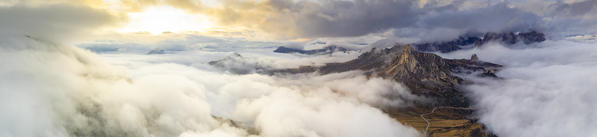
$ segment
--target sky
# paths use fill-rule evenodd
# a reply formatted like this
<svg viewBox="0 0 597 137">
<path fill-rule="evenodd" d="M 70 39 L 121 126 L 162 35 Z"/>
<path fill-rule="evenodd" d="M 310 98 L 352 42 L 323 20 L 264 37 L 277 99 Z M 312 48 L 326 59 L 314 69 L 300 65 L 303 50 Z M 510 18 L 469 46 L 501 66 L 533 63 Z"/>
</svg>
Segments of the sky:
<svg viewBox="0 0 597 137">
<path fill-rule="evenodd" d="M 305 41 L 323 38 L 348 38 L 374 36 L 380 36 L 386 38 L 407 37 L 428 40 L 443 40 L 450 39 L 464 33 L 477 32 L 523 31 L 534 30 L 551 31 L 554 37 L 591 33 L 595 33 L 595 8 L 596 2 L 588 0 L 534 0 L 522 1 L 450 0 L 446 1 L 430 0 L 413 1 L 409 0 L 326 0 L 322 1 L 304 0 L 156 0 L 57 0 L 51 1 L 37 0 L 3 0 L 0 4 L 5 18 L 12 18 L 8 20 L 3 20 L 4 27 L 8 30 L 17 28 L 33 35 L 48 35 L 31 23 L 44 20 L 48 26 L 65 31 L 74 30 L 81 31 L 83 26 L 86 34 L 95 34 L 88 37 L 103 37 L 110 40 L 130 39 L 120 35 L 147 35 L 155 37 L 162 35 L 196 35 L 218 37 L 232 37 L 264 41 Z M 44 26 L 38 26 L 47 29 L 51 29 Z"/>
<path fill-rule="evenodd" d="M 447 53 L 435 53 L 446 58 L 467 58 L 476 53 L 481 60 L 505 65 L 497 74 L 501 80 L 464 76 L 477 82 L 462 88 L 473 101 L 479 121 L 496 135 L 506 137 L 561 136 L 584 137 L 597 135 L 596 88 L 597 60 L 597 1 L 591 0 L 50 0 L 0 0 L 0 123 L 0 137 L 134 136 L 153 137 L 269 137 L 292 136 L 321 137 L 356 137 L 369 136 L 392 137 L 415 137 L 425 135 L 410 126 L 396 121 L 378 108 L 387 107 L 408 107 L 415 101 L 428 101 L 425 97 L 413 95 L 403 84 L 387 79 L 366 77 L 360 70 L 324 75 L 314 73 L 276 76 L 255 73 L 261 68 L 294 68 L 305 65 L 322 65 L 326 63 L 348 61 L 373 47 L 388 47 L 398 43 L 433 42 L 450 40 L 465 34 L 492 32 L 524 32 L 533 30 L 545 33 L 547 38 L 545 42 L 519 46 L 514 48 L 497 43 L 491 43 L 483 47 Z M 271 52 L 280 46 L 302 49 L 316 49 L 332 45 L 350 48 L 355 52 L 314 55 L 284 54 Z M 207 62 L 225 59 L 226 68 L 216 68 Z M 162 49 L 165 54 L 147 54 Z"/>
</svg>

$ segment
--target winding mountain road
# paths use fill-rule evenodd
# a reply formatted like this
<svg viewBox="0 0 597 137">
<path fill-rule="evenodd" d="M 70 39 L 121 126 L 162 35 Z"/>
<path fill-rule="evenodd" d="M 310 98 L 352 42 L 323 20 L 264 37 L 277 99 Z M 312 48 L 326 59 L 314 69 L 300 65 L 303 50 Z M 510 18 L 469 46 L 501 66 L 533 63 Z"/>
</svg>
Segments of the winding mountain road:
<svg viewBox="0 0 597 137">
<path fill-rule="evenodd" d="M 472 110 L 472 108 L 468 107 L 470 108 L 456 107 L 449 107 L 443 106 L 445 107 L 437 107 L 433 108 L 431 112 L 422 114 L 420 116 L 427 124 L 424 130 L 424 133 L 425 137 L 429 136 L 428 135 L 428 130 L 431 125 L 431 122 L 427 119 L 424 117 L 427 115 L 433 114 L 437 109 L 453 109 L 468 110 Z"/>
</svg>

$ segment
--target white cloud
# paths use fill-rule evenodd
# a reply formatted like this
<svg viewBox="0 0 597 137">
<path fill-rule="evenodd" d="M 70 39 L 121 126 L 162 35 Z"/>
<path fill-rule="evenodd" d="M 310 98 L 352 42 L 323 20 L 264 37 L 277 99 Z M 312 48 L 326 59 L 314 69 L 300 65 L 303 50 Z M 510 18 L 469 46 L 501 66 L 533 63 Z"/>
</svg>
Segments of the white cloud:
<svg viewBox="0 0 597 137">
<path fill-rule="evenodd" d="M 297 76 L 275 77 L 257 74 L 243 75 L 235 75 L 172 63 L 151 62 L 151 58 L 129 59 L 134 56 L 123 55 L 110 57 L 117 63 L 128 64 L 121 66 L 112 66 L 99 57 L 90 52 L 74 47 L 56 45 L 23 37 L 11 41 L 23 41 L 4 44 L 27 44 L 17 49 L 2 45 L 1 62 L 10 67 L 1 67 L 0 111 L 3 112 L 0 118 L 1 134 L 8 136 L 76 136 L 89 135 L 112 136 L 122 135 L 133 136 L 274 136 L 363 136 L 367 135 L 384 136 L 419 136 L 415 129 L 401 124 L 373 106 L 394 106 L 407 105 L 408 99 L 418 99 L 400 85 L 394 82 L 377 78 L 369 79 L 357 72 L 344 73 L 327 76 Z M 405 100 L 385 99 L 384 95 L 394 95 L 399 96 Z M 365 93 L 357 90 L 356 88 L 369 91 Z M 303 77 L 311 77 L 305 81 Z"/>
<path fill-rule="evenodd" d="M 593 136 L 597 134 L 593 129 L 597 128 L 597 123 L 594 118 L 597 117 L 594 107 L 597 103 L 594 99 L 597 98 L 596 85 L 597 79 L 592 76 L 597 75 L 597 48 L 591 43 L 562 40 L 563 41 L 547 41 L 530 48 L 518 49 L 509 49 L 497 44 L 477 49 L 444 55 L 448 57 L 459 58 L 469 56 L 473 53 L 478 54 L 481 60 L 500 63 L 506 67 L 497 74 L 504 80 L 493 80 L 474 78 L 479 83 L 466 87 L 472 91 L 471 95 L 477 104 L 476 106 L 480 111 L 480 121 L 486 125 L 499 136 L 512 137 L 520 137 L 543 136 L 547 137 L 570 136 L 578 137 L 585 136 Z"/>
</svg>

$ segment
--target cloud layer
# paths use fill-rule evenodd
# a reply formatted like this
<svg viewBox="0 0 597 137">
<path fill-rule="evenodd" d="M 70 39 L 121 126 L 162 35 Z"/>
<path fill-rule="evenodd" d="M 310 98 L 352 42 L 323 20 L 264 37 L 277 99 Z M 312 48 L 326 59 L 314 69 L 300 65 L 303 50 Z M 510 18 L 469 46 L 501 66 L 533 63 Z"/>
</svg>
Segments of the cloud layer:
<svg viewBox="0 0 597 137">
<path fill-rule="evenodd" d="M 255 74 L 245 75 L 235 75 L 172 63 L 143 63 L 139 60 L 127 62 L 131 56 L 122 56 L 118 59 L 129 66 L 114 66 L 107 64 L 92 53 L 73 47 L 50 44 L 30 38 L 14 39 L 30 45 L 19 49 L 2 47 L 2 62 L 11 67 L 2 67 L 0 71 L 2 88 L 0 92 L 1 96 L 0 111 L 4 112 L 0 117 L 0 135 L 25 137 L 30 136 L 163 136 L 229 136 L 233 137 L 252 136 L 310 136 L 314 137 L 325 136 L 365 136 L 369 135 L 393 137 L 398 136 L 419 136 L 415 129 L 401 124 L 373 106 L 397 106 L 408 105 L 408 100 L 387 99 L 387 95 L 401 95 L 409 99 L 418 99 L 398 83 L 378 78 L 368 79 L 359 72 L 352 72 L 326 76 L 297 76 L 275 77 Z"/>
<path fill-rule="evenodd" d="M 474 78 L 478 83 L 466 87 L 472 91 L 471 96 L 476 102 L 480 117 L 480 121 L 487 124 L 488 128 L 499 136 L 512 137 L 520 137 L 543 136 L 551 137 L 562 136 L 591 136 L 597 134 L 593 129 L 597 128 L 596 113 L 594 107 L 597 103 L 594 99 L 597 95 L 595 91 L 597 80 L 592 76 L 596 74 L 597 63 L 596 56 L 597 49 L 592 42 L 562 40 L 560 41 L 549 41 L 535 45 L 531 48 L 517 49 L 506 48 L 498 44 L 489 45 L 483 48 L 443 55 L 449 57 L 462 58 L 475 53 L 483 60 L 504 64 L 505 68 L 497 74 L 504 80 L 497 80 Z"/>
</svg>

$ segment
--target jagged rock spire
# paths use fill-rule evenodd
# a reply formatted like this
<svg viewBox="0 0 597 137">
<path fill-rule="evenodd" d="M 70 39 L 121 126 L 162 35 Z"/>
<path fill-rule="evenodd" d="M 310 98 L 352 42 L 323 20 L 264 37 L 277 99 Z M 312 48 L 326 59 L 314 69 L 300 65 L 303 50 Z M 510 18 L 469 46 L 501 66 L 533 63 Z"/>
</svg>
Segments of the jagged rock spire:
<svg viewBox="0 0 597 137">
<path fill-rule="evenodd" d="M 478 62 L 479 59 L 478 58 L 477 54 L 474 54 L 472 55 L 470 60 L 473 62 Z"/>
</svg>

